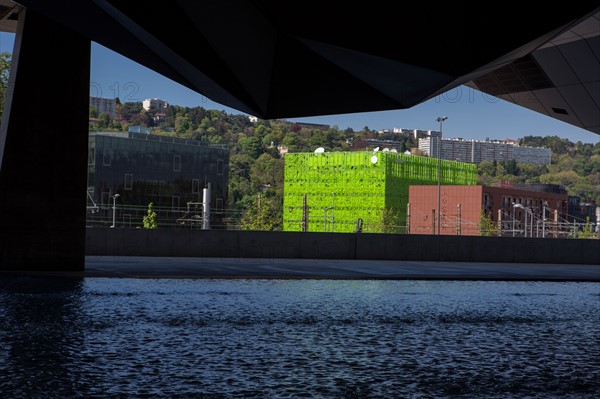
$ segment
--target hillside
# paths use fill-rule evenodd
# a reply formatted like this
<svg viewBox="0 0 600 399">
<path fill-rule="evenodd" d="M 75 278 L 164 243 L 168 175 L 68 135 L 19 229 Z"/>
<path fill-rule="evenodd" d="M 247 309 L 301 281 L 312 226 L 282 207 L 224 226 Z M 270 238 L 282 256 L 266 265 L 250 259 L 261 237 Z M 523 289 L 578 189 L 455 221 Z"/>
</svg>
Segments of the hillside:
<svg viewBox="0 0 600 399">
<path fill-rule="evenodd" d="M 278 146 L 286 147 L 289 152 L 313 151 L 316 147 L 323 147 L 328 151 L 345 151 L 350 149 L 353 141 L 365 138 L 401 141 L 401 151 L 418 146 L 410 137 L 393 134 L 379 134 L 365 126 L 360 132 L 349 129 L 341 130 L 336 125 L 322 130 L 284 121 L 258 121 L 252 124 L 246 115 L 228 114 L 222 111 L 193 107 L 170 106 L 160 112 L 154 110 L 144 111 L 141 102 L 122 103 L 117 99 L 117 118 L 113 119 L 90 108 L 90 116 L 97 119 L 96 125 L 89 127 L 93 130 L 127 130 L 128 125 L 141 125 L 153 129 L 153 134 L 190 138 L 229 145 L 231 149 L 230 166 L 229 208 L 232 223 L 259 229 L 280 229 L 283 185 L 283 161 Z M 570 195 L 577 195 L 588 201 L 600 202 L 600 142 L 595 144 L 574 142 L 554 136 L 527 136 L 519 140 L 521 145 L 549 147 L 553 153 L 551 166 L 539 166 L 509 162 L 483 162 L 478 166 L 479 184 L 496 185 L 505 180 L 521 183 L 551 183 L 565 186 Z M 0 120 L 3 110 L 3 103 L 6 92 L 11 55 L 3 51 L 0 55 Z M 260 195 L 261 208 L 257 207 Z"/>
<path fill-rule="evenodd" d="M 95 115 L 99 120 L 94 129 L 126 130 L 128 125 L 142 125 L 152 129 L 153 134 L 190 138 L 216 143 L 228 144 L 231 150 L 230 163 L 229 214 L 232 225 L 261 230 L 280 230 L 282 221 L 283 161 L 279 148 L 286 147 L 289 152 L 307 152 L 323 146 L 326 151 L 348 151 L 353 141 L 363 138 L 389 139 L 403 142 L 401 150 L 417 147 L 412 137 L 393 134 L 379 134 L 365 126 L 362 130 L 340 129 L 336 126 L 321 129 L 284 121 L 269 121 L 259 120 L 253 124 L 246 115 L 227 114 L 223 111 L 209 110 L 199 107 L 170 106 L 158 114 L 156 110 L 144 111 L 141 103 L 119 103 L 117 107 L 118 120 L 113 121 L 105 115 Z M 590 201 L 600 201 L 600 142 L 594 145 L 571 141 L 554 136 L 541 137 L 527 136 L 519 140 L 521 145 L 549 147 L 553 150 L 552 164 L 548 166 L 539 166 L 510 162 L 483 162 L 478 166 L 479 184 L 496 185 L 502 180 L 524 183 L 548 183 L 565 185 L 570 195 L 579 195 Z"/>
</svg>

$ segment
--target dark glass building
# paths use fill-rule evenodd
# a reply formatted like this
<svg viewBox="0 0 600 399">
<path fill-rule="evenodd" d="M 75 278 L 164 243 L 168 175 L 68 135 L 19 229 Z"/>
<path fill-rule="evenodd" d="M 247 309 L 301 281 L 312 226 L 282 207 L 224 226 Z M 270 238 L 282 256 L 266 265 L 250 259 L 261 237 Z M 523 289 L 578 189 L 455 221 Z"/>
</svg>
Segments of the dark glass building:
<svg viewBox="0 0 600 399">
<path fill-rule="evenodd" d="M 211 228 L 223 228 L 223 208 L 227 202 L 229 163 L 229 150 L 227 145 L 138 133 L 90 133 L 89 142 L 88 171 L 88 226 L 107 227 L 112 225 L 114 209 L 115 227 L 141 227 L 151 201 L 157 214 L 159 227 L 175 227 L 200 228 L 200 218 L 202 211 L 203 190 L 210 182 L 211 190 Z M 114 194 L 120 195 L 115 199 Z"/>
</svg>

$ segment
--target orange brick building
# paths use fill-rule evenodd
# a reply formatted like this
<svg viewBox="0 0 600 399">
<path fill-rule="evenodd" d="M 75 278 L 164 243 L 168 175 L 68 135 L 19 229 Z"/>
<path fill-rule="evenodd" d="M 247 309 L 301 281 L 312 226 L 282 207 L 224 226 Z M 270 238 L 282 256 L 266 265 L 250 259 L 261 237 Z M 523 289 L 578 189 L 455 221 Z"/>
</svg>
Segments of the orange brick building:
<svg viewBox="0 0 600 399">
<path fill-rule="evenodd" d="M 553 234 L 552 226 L 566 218 L 568 202 L 567 193 L 536 191 L 519 188 L 476 186 L 441 186 L 440 195 L 440 235 L 480 235 L 480 224 L 483 210 L 491 219 L 502 236 L 537 236 L 544 235 L 549 236 Z M 438 186 L 409 186 L 409 209 L 407 217 L 407 232 L 411 234 L 436 234 L 437 228 Z M 545 213 L 546 223 L 542 222 Z M 498 226 L 499 216 L 501 221 Z M 539 229 L 544 229 L 543 233 Z"/>
</svg>

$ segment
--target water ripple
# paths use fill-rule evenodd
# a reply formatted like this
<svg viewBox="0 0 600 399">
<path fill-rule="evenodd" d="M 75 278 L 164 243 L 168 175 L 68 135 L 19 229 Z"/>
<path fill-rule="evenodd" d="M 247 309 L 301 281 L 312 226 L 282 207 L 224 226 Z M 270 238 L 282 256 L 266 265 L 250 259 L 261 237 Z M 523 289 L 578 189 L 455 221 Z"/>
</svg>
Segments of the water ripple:
<svg viewBox="0 0 600 399">
<path fill-rule="evenodd" d="M 21 279 L 0 279 L 0 391 L 3 397 L 168 398 L 388 398 L 410 397 L 497 398 L 593 398 L 600 394 L 600 285 L 589 283 L 447 282 L 403 281 L 262 281 L 91 279 L 76 281 Z"/>
</svg>

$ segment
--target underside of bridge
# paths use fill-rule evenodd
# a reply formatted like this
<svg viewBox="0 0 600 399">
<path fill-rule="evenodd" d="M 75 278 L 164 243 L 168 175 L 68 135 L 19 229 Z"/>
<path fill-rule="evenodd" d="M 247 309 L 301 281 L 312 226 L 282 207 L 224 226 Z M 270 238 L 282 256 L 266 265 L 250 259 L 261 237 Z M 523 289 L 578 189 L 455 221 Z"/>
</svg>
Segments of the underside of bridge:
<svg viewBox="0 0 600 399">
<path fill-rule="evenodd" d="M 375 1 L 357 9 L 342 1 L 285 3 L 265 0 L 205 2 L 182 0 L 152 4 L 122 0 L 81 0 L 76 2 L 39 0 L 0 1 L 0 30 L 17 32 L 7 100 L 0 132 L 0 208 L 3 212 L 0 234 L 0 270 L 78 270 L 84 267 L 85 239 L 85 205 L 90 42 L 97 42 L 227 106 L 266 119 L 408 108 L 463 84 L 599 134 L 600 134 L 600 8 L 597 1 L 581 1 L 542 10 L 521 9 L 520 2 L 503 2 L 490 12 L 467 2 L 449 2 L 442 5 L 414 3 L 399 12 L 387 2 Z M 62 103 L 72 104 L 68 118 L 61 118 L 60 129 L 50 121 L 62 114 Z"/>
</svg>

